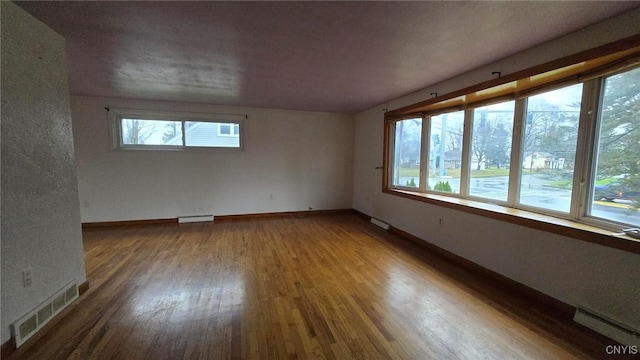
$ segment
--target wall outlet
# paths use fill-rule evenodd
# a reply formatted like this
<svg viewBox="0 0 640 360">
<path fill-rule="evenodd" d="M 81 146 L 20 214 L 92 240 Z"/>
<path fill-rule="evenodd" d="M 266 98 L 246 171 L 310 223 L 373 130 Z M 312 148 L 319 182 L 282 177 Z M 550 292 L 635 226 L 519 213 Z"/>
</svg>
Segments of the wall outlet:
<svg viewBox="0 0 640 360">
<path fill-rule="evenodd" d="M 27 287 L 31 285 L 32 283 L 32 270 L 30 266 L 29 268 L 25 269 L 22 274 L 23 278 L 23 287 Z"/>
</svg>

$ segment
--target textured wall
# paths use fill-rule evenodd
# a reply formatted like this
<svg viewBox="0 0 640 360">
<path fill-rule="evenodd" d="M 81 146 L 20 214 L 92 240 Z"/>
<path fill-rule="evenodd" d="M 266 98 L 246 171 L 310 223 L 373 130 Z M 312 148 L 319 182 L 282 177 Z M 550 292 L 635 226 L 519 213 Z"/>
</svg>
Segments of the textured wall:
<svg viewBox="0 0 640 360">
<path fill-rule="evenodd" d="M 1 6 L 1 30 L 2 34 L 1 67 L 2 116 L 1 131 L 1 235 L 1 287 L 1 343 L 6 342 L 10 337 L 9 325 L 74 279 L 82 283 L 85 279 L 77 186 L 63 38 L 10 2 L 2 1 Z M 32 267 L 33 283 L 27 287 L 22 286 L 22 270 Z"/>
<path fill-rule="evenodd" d="M 338 209 L 351 208 L 352 199 L 353 149 L 353 115 L 217 106 L 202 104 L 73 96 L 72 103 L 82 221 L 87 222 L 172 218 L 185 215 L 204 214 L 224 215 L 307 210 L 310 205 L 315 209 Z M 180 151 L 110 150 L 108 119 L 105 107 L 185 112 L 245 114 L 245 151 L 224 151 L 192 150 Z"/>
<path fill-rule="evenodd" d="M 640 33 L 640 8 L 630 12 L 466 74 L 356 115 L 354 134 L 354 208 L 368 214 L 388 221 L 394 226 L 465 258 L 574 306 L 585 306 L 609 316 L 636 329 L 640 329 L 640 314 L 638 307 L 640 288 L 640 259 L 638 255 L 487 218 L 381 193 L 381 172 L 373 168 L 382 164 L 383 140 L 383 119 L 382 108 L 394 109 L 429 98 L 431 92 L 447 93 L 490 79 L 492 70 L 507 74 L 636 34 Z M 444 219 L 444 227 L 439 227 L 438 218 Z"/>
</svg>

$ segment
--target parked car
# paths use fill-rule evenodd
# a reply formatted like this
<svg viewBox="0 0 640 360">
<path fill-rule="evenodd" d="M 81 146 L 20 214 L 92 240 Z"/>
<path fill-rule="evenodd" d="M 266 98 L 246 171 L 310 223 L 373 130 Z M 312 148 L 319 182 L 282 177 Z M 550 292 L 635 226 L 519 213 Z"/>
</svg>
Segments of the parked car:
<svg viewBox="0 0 640 360">
<path fill-rule="evenodd" d="M 594 200 L 601 200 L 603 199 L 607 201 L 622 200 L 635 200 L 640 198 L 640 189 L 631 189 L 627 187 L 616 182 L 603 185 L 596 185 L 594 191 Z"/>
</svg>

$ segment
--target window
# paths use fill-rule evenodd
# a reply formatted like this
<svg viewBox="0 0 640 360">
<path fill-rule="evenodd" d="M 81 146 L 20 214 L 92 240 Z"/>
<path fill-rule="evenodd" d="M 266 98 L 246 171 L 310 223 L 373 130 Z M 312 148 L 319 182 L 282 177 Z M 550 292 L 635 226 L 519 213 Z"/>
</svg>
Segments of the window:
<svg viewBox="0 0 640 360">
<path fill-rule="evenodd" d="M 619 223 L 640 226 L 640 213 L 638 209 L 640 205 L 640 67 L 632 70 L 604 78 L 603 92 L 600 110 L 594 172 L 595 176 L 589 194 L 591 198 L 588 214 L 594 217 Z"/>
<path fill-rule="evenodd" d="M 244 115 L 232 115 L 177 113 L 161 113 L 138 110 L 118 109 L 110 109 L 112 142 L 112 148 L 117 149 L 177 150 L 189 148 L 219 148 L 242 149 L 242 128 L 245 117 Z"/>
<path fill-rule="evenodd" d="M 445 192 L 460 193 L 460 174 L 462 167 L 462 155 L 464 120 L 464 111 L 446 113 L 431 117 L 429 123 L 429 166 L 428 181 L 429 189 L 440 192 Z"/>
<path fill-rule="evenodd" d="M 178 143 L 170 143 L 174 137 L 182 138 L 182 123 L 177 121 L 157 120 L 149 120 L 133 118 L 121 118 L 120 124 L 121 144 L 125 146 L 138 145 L 181 145 Z"/>
<path fill-rule="evenodd" d="M 440 102 L 427 101 L 393 111 L 386 116 L 387 139 L 393 142 L 385 156 L 385 166 L 393 165 L 383 191 L 404 196 L 423 193 L 418 199 L 443 199 L 427 195 L 433 194 L 494 204 L 580 222 L 618 231 L 622 227 L 640 227 L 640 71 L 638 53 L 626 57 L 607 68 L 601 60 L 595 61 L 591 71 L 571 72 L 589 61 L 535 75 L 525 71 L 528 77 L 521 80 L 510 79 L 491 88 L 475 90 L 465 95 L 460 91 Z M 472 203 L 451 200 L 457 207 Z M 570 71 L 566 78 L 562 77 L 563 71 Z"/>
<path fill-rule="evenodd" d="M 218 135 L 221 136 L 229 136 L 238 137 L 239 135 L 239 124 L 227 123 L 219 123 L 217 127 L 218 129 Z"/>
<path fill-rule="evenodd" d="M 471 137 L 471 155 L 469 191 L 469 195 L 506 202 L 508 195 L 509 176 L 515 101 L 509 101 L 476 108 L 473 111 L 473 121 Z"/>
<path fill-rule="evenodd" d="M 417 118 L 399 121 L 395 124 L 394 141 L 394 152 L 395 156 L 393 160 L 393 184 L 398 187 L 403 187 L 418 188 L 420 185 L 420 163 L 421 149 L 422 127 L 422 119 Z"/>
<path fill-rule="evenodd" d="M 567 213 L 570 211 L 579 119 L 583 84 L 572 85 L 526 98 L 526 110 L 523 136 L 522 171 L 520 182 L 519 203 L 525 205 L 545 209 L 550 211 Z"/>
<path fill-rule="evenodd" d="M 208 147 L 223 147 L 238 148 L 240 145 L 239 130 L 239 124 L 235 123 L 201 122 L 187 121 L 185 123 L 185 146 Z"/>
</svg>

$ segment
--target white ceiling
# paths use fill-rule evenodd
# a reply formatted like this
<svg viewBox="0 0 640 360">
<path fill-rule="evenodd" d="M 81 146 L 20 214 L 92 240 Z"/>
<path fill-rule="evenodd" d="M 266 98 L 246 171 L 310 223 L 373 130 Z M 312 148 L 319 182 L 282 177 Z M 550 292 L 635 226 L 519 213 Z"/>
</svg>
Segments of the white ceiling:
<svg viewBox="0 0 640 360">
<path fill-rule="evenodd" d="M 67 39 L 68 68 L 71 94 L 161 100 L 171 100 L 257 107 L 347 113 L 355 113 L 479 67 L 638 6 L 636 2 L 326 2 L 16 2 Z"/>
</svg>

